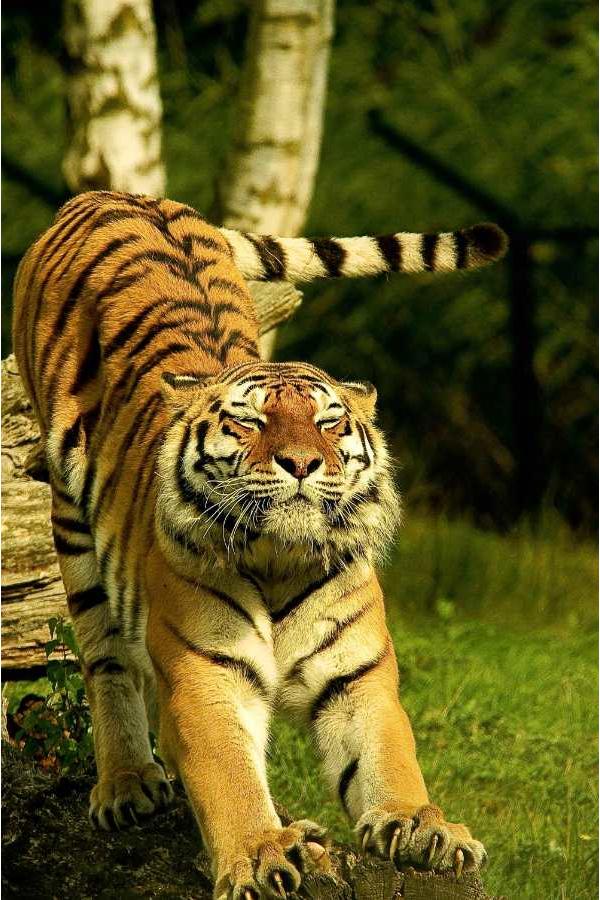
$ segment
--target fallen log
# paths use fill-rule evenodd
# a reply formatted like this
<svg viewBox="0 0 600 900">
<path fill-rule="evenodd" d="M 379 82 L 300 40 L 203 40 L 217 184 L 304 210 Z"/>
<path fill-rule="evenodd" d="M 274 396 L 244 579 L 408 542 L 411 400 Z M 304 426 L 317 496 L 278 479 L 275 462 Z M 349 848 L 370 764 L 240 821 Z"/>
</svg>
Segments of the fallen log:
<svg viewBox="0 0 600 900">
<path fill-rule="evenodd" d="M 47 623 L 52 616 L 67 616 L 66 601 L 53 543 L 50 525 L 50 485 L 37 479 L 46 477 L 38 427 L 21 381 L 13 355 L 2 361 L 2 446 L 1 451 L 2 473 L 2 678 L 34 677 L 45 664 L 46 658 L 44 647 L 49 638 Z"/>
</svg>

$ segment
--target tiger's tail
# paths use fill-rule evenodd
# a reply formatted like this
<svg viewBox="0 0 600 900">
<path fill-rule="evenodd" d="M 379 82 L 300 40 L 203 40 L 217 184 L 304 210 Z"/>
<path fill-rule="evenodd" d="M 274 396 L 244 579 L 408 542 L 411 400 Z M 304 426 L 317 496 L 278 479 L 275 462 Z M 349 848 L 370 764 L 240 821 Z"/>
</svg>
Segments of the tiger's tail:
<svg viewBox="0 0 600 900">
<path fill-rule="evenodd" d="M 318 239 L 273 237 L 240 232 L 224 228 L 219 229 L 231 247 L 236 265 L 247 279 L 259 281 L 287 281 L 293 283 L 309 282 L 319 278 L 360 277 L 395 272 L 414 274 L 425 272 L 445 272 L 482 267 L 501 258 L 507 250 L 508 238 L 502 229 L 491 223 L 482 223 L 458 231 L 433 234 L 401 232 L 394 234 L 371 237 L 323 238 Z"/>
</svg>

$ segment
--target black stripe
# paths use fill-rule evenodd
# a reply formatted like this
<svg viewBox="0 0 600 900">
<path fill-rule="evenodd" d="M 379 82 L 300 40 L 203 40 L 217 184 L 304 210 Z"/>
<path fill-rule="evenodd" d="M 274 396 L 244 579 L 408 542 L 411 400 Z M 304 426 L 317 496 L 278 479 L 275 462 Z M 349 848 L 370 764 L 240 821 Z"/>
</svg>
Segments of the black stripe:
<svg viewBox="0 0 600 900">
<path fill-rule="evenodd" d="M 286 269 L 286 256 L 284 248 L 276 240 L 269 236 L 254 237 L 250 235 L 246 234 L 246 238 L 250 241 L 255 248 L 257 252 L 264 271 L 263 278 L 267 280 L 280 280 L 285 277 Z"/>
<path fill-rule="evenodd" d="M 347 814 L 349 812 L 346 801 L 346 797 L 352 780 L 357 772 L 359 763 L 359 759 L 355 758 L 344 768 L 339 781 L 338 792 L 342 805 Z"/>
<path fill-rule="evenodd" d="M 53 532 L 54 543 L 57 553 L 69 556 L 73 556 L 82 555 L 93 551 L 93 546 L 84 546 L 73 544 L 57 533 Z"/>
<path fill-rule="evenodd" d="M 86 669 L 88 676 L 111 674 L 120 674 L 126 671 L 125 667 L 113 656 L 106 656 L 98 659 L 88 666 L 86 666 Z"/>
<path fill-rule="evenodd" d="M 130 401 L 141 379 L 147 375 L 164 360 L 176 354 L 187 351 L 191 351 L 192 348 L 188 345 L 177 342 L 173 342 L 157 351 L 150 357 L 134 372 L 134 380 L 128 393 L 125 399 L 125 404 Z"/>
<path fill-rule="evenodd" d="M 235 296 L 244 300 L 249 300 L 250 296 L 247 290 L 243 288 L 238 284 L 228 279 L 220 277 L 209 278 L 208 285 L 210 291 L 214 288 L 230 292 Z M 248 318 L 248 316 L 244 314 L 243 310 L 236 309 L 236 312 L 243 318 Z"/>
<path fill-rule="evenodd" d="M 100 576 L 103 582 L 105 581 L 109 566 L 112 560 L 113 552 L 115 544 L 115 538 L 113 535 L 108 542 L 105 548 L 99 556 L 98 561 L 98 568 Z"/>
<path fill-rule="evenodd" d="M 332 239 L 328 238 L 322 238 L 311 241 L 316 252 L 324 266 L 329 277 L 341 277 L 341 268 L 346 257 L 346 251 L 339 243 Z"/>
<path fill-rule="evenodd" d="M 210 587 L 192 578 L 184 578 L 188 583 L 194 585 L 198 590 L 203 591 L 219 600 L 245 620 L 255 628 L 255 623 L 251 616 L 236 600 L 225 593 L 213 587 Z"/>
<path fill-rule="evenodd" d="M 206 224 L 206 219 L 194 209 L 186 206 L 181 206 L 176 212 L 171 215 L 165 215 L 165 221 L 170 224 L 179 220 L 182 218 L 192 218 L 200 221 Z"/>
<path fill-rule="evenodd" d="M 365 465 L 365 470 L 371 466 L 371 460 L 368 452 L 368 448 L 364 428 L 362 424 L 359 420 L 356 420 L 356 424 L 363 450 L 364 461 Z"/>
<path fill-rule="evenodd" d="M 44 305 L 45 290 L 54 273 L 69 254 L 71 254 L 68 265 L 76 258 L 79 251 L 87 239 L 89 230 L 74 247 L 69 239 L 74 232 L 91 217 L 94 211 L 86 209 L 82 216 L 79 210 L 72 219 L 67 221 L 71 222 L 77 217 L 75 224 L 64 235 L 60 231 L 66 223 L 61 223 L 60 228 L 51 236 L 52 240 L 60 239 L 57 247 L 53 248 L 49 255 L 44 258 L 44 250 L 47 250 L 47 245 L 39 254 L 29 280 L 27 291 L 28 296 L 32 293 L 33 281 L 38 277 L 41 267 L 45 266 L 45 273 L 29 306 L 33 310 L 32 319 L 30 349 L 30 358 L 35 360 L 39 331 L 38 324 Z M 50 260 L 61 247 L 64 251 L 49 265 Z M 31 372 L 29 374 L 31 382 Z"/>
<path fill-rule="evenodd" d="M 188 422 L 185 427 L 179 447 L 176 470 L 177 476 L 177 485 L 182 499 L 188 503 L 196 504 L 199 497 L 198 492 L 194 490 L 187 479 L 184 468 L 185 464 L 185 452 L 191 436 L 191 426 Z"/>
<path fill-rule="evenodd" d="M 173 528 L 170 524 L 166 525 L 161 522 L 161 527 L 165 536 L 172 542 L 176 544 L 184 550 L 197 556 L 200 556 L 200 549 L 198 545 L 191 542 L 188 535 Z"/>
<path fill-rule="evenodd" d="M 340 638 L 344 631 L 363 617 L 368 610 L 372 608 L 372 603 L 368 603 L 346 618 L 339 621 L 328 635 L 322 639 L 316 647 L 309 653 L 298 659 L 286 677 L 286 680 L 293 680 L 301 674 L 301 669 L 306 662 L 323 651 L 330 648 Z M 346 596 L 359 590 L 366 585 L 354 587 L 346 594 L 339 598 L 340 602 Z"/>
<path fill-rule="evenodd" d="M 270 696 L 270 692 L 261 677 L 251 664 L 246 660 L 232 657 L 219 652 L 204 650 L 192 642 L 184 635 L 169 621 L 163 620 L 169 631 L 193 653 L 216 665 L 238 672 L 267 700 Z"/>
<path fill-rule="evenodd" d="M 256 359 L 260 358 L 256 342 L 247 337 L 239 330 L 235 329 L 228 334 L 226 339 L 221 345 L 218 352 L 219 359 L 225 365 L 229 352 L 236 348 L 242 349 L 249 355 Z"/>
<path fill-rule="evenodd" d="M 400 271 L 402 263 L 401 252 L 401 245 L 399 239 L 394 235 L 382 235 L 375 238 L 380 252 L 389 271 L 396 272 Z"/>
<path fill-rule="evenodd" d="M 52 327 L 52 342 L 58 333 L 62 331 L 67 320 L 90 275 L 94 272 L 95 268 L 103 263 L 115 252 L 127 245 L 139 239 L 139 235 L 130 235 L 126 237 L 113 239 L 95 255 L 85 268 L 81 271 L 72 286 L 68 296 L 62 306 L 58 317 Z"/>
<path fill-rule="evenodd" d="M 171 297 L 159 297 L 117 331 L 104 348 L 104 359 L 106 359 L 126 344 L 129 339 L 137 332 L 143 321 L 160 310 L 166 308 L 165 313 L 171 313 L 184 308 L 188 312 L 212 317 L 215 313 L 215 308 L 210 304 L 202 300 L 195 299 L 191 297 L 184 300 L 175 300 Z M 236 307 L 228 303 L 218 304 L 219 314 L 229 308 L 233 312 L 237 311 Z M 130 349 L 129 353 L 133 354 L 134 350 Z"/>
<path fill-rule="evenodd" d="M 343 569 L 337 567 L 317 581 L 312 583 L 299 594 L 287 602 L 283 607 L 276 611 L 272 612 L 271 618 L 274 623 L 279 623 L 287 616 L 299 606 L 315 592 L 323 587 L 338 576 Z"/>
<path fill-rule="evenodd" d="M 185 235 L 180 239 L 183 243 L 186 239 L 191 239 L 192 243 L 198 244 L 204 249 L 209 249 L 219 253 L 227 252 L 227 246 L 225 242 L 222 243 L 215 239 L 209 236 L 194 234 L 188 234 L 190 235 Z"/>
<path fill-rule="evenodd" d="M 457 269 L 462 269 L 467 267 L 468 251 L 469 243 L 465 233 L 458 231 L 454 232 L 455 250 L 455 265 Z"/>
<path fill-rule="evenodd" d="M 157 298 L 139 312 L 136 316 L 122 327 L 105 346 L 103 350 L 104 359 L 106 359 L 123 346 L 139 328 L 143 321 L 161 309 L 166 307 L 168 312 L 183 309 L 208 316 L 214 313 L 213 307 L 206 302 L 195 298 L 191 298 L 176 300 L 169 296 Z M 236 307 L 231 306 L 232 311 L 236 311 Z M 222 306 L 229 306 L 229 304 L 222 304 Z"/>
<path fill-rule="evenodd" d="M 423 264 L 426 271 L 434 271 L 435 267 L 435 254 L 438 241 L 438 234 L 423 234 L 421 250 L 423 260 Z"/>
<path fill-rule="evenodd" d="M 310 719 L 314 722 L 329 704 L 345 692 L 346 688 L 369 672 L 376 668 L 388 653 L 388 646 L 387 648 L 374 659 L 362 665 L 353 671 L 345 675 L 338 676 L 329 680 L 313 702 L 311 708 Z"/>
<path fill-rule="evenodd" d="M 161 402 L 161 395 L 157 391 L 146 398 L 145 402 L 138 408 L 126 434 L 121 441 L 118 450 L 114 455 L 115 463 L 110 473 L 104 480 L 96 496 L 93 512 L 92 520 L 94 524 L 99 520 L 103 506 L 109 497 L 114 498 L 119 482 L 119 477 L 122 473 L 126 456 L 131 448 L 138 445 L 142 438 L 140 433 L 146 416 L 150 422 L 156 408 Z"/>
<path fill-rule="evenodd" d="M 84 591 L 74 593 L 68 596 L 67 600 L 69 611 L 72 616 L 76 616 L 88 611 L 108 601 L 108 597 L 104 589 L 101 585 L 97 585 Z"/>
<path fill-rule="evenodd" d="M 60 500 L 72 506 L 77 506 L 76 502 L 73 499 L 64 489 L 57 485 L 55 481 L 51 482 L 51 487 L 53 495 Z"/>
<path fill-rule="evenodd" d="M 112 273 L 110 283 L 96 294 L 97 305 L 99 305 L 105 300 L 115 295 L 127 287 L 146 276 L 151 270 L 151 266 L 145 265 L 140 269 L 126 275 L 126 271 L 145 259 L 146 251 L 140 251 L 129 255 L 121 262 Z M 133 278 L 133 282 L 129 281 Z"/>
<path fill-rule="evenodd" d="M 146 266 L 140 271 L 134 272 L 127 275 L 121 274 L 115 276 L 111 281 L 110 286 L 99 293 L 96 298 L 97 304 L 107 299 L 113 298 L 119 293 L 127 289 L 132 287 L 145 278 L 151 270 L 151 266 Z M 127 265 L 131 265 L 131 261 L 127 261 Z"/>
<path fill-rule="evenodd" d="M 254 375 L 249 375 L 241 379 L 237 382 L 236 386 L 240 387 L 241 386 L 248 383 L 263 383 L 270 377 L 266 374 Z"/>
<path fill-rule="evenodd" d="M 70 427 L 66 429 L 62 439 L 59 452 L 62 461 L 65 462 L 62 458 L 68 454 L 73 449 L 78 446 L 80 430 L 82 423 L 81 416 L 78 416 Z"/>
<path fill-rule="evenodd" d="M 52 515 L 51 520 L 53 524 L 70 531 L 92 536 L 86 523 L 83 523 L 73 519 L 66 517 Z"/>
<path fill-rule="evenodd" d="M 86 473 L 79 503 L 80 506 L 83 510 L 85 518 L 89 521 L 89 503 L 96 473 L 95 464 L 92 459 L 89 463 Z"/>
<path fill-rule="evenodd" d="M 71 395 L 76 395 L 88 385 L 97 375 L 99 371 L 101 363 L 101 352 L 97 332 L 93 330 L 88 347 L 82 358 L 76 374 L 75 379 L 70 389 Z"/>
<path fill-rule="evenodd" d="M 153 468 L 148 466 L 148 460 L 152 458 L 157 448 L 163 440 L 163 431 L 159 430 L 150 443 L 144 450 L 142 459 L 140 461 L 134 484 L 131 493 L 132 499 L 128 507 L 121 533 L 121 539 L 119 545 L 119 561 L 116 574 L 116 578 L 119 583 L 123 580 L 126 561 L 130 543 L 133 536 L 133 526 L 136 509 L 144 509 L 146 491 L 140 493 L 144 477 L 148 477 L 147 488 L 152 482 Z M 136 627 L 139 617 L 140 603 L 139 592 L 134 583 L 134 600 L 131 613 L 132 630 Z M 118 614 L 122 615 L 122 610 L 118 610 Z M 138 440 L 142 440 L 141 433 Z"/>
</svg>

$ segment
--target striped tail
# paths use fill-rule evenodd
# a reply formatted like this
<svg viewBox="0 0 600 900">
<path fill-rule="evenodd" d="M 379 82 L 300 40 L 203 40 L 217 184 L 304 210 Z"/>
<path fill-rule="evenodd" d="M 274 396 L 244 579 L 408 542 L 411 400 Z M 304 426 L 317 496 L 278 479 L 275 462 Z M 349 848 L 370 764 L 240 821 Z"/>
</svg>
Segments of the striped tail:
<svg viewBox="0 0 600 900">
<path fill-rule="evenodd" d="M 247 280 L 266 281 L 281 280 L 296 283 L 309 282 L 318 278 L 359 277 L 395 272 L 411 274 L 426 272 L 447 272 L 481 267 L 502 258 L 508 248 L 508 237 L 496 224 L 484 223 L 453 232 L 429 234 L 403 232 L 375 237 L 324 238 L 318 239 L 272 237 L 239 232 L 223 228 L 219 229 L 231 247 L 236 265 Z"/>
</svg>

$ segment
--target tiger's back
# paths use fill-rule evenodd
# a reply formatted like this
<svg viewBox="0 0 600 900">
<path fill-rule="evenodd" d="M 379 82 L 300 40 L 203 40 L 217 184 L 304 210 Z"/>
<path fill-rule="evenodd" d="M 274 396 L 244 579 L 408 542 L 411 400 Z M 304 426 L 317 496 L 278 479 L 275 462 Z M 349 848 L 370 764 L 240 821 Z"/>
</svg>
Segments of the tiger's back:
<svg viewBox="0 0 600 900">
<path fill-rule="evenodd" d="M 77 552 L 95 543 L 98 562 L 105 577 L 117 578 L 116 592 L 122 598 L 131 592 L 137 542 L 150 536 L 157 452 L 169 417 L 161 396 L 161 372 L 167 358 L 170 373 L 202 377 L 228 366 L 257 357 L 257 325 L 250 296 L 223 237 L 193 210 L 176 202 L 98 192 L 78 196 L 61 209 L 53 226 L 33 245 L 20 266 L 15 288 L 14 351 L 43 434 L 55 497 L 54 525 L 59 550 L 81 569 L 86 556 Z M 138 606 L 140 597 L 127 598 Z"/>
</svg>

